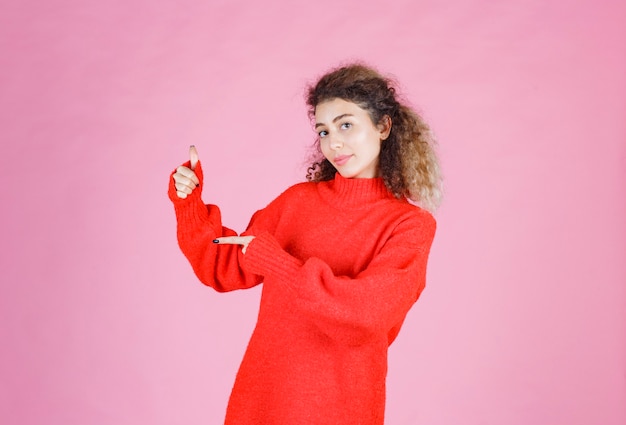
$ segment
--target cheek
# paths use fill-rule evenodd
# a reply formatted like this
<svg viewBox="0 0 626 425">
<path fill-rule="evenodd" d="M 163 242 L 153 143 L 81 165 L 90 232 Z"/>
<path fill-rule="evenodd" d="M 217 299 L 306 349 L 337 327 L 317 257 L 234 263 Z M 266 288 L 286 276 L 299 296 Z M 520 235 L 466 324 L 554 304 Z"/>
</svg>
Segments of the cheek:
<svg viewBox="0 0 626 425">
<path fill-rule="evenodd" d="M 371 133 L 363 137 L 361 145 L 363 149 L 373 154 L 380 152 L 381 146 L 381 142 L 379 138 L 378 134 Z"/>
<path fill-rule="evenodd" d="M 328 158 L 328 157 L 330 150 L 327 142 L 320 140 L 319 144 L 319 148 L 324 157 Z"/>
</svg>

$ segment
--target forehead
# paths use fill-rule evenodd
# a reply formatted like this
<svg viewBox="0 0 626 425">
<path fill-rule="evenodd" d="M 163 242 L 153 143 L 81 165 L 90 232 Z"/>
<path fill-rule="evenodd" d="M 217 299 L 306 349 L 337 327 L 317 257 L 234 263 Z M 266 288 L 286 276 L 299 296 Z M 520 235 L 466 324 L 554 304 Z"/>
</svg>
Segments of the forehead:
<svg viewBox="0 0 626 425">
<path fill-rule="evenodd" d="M 370 116 L 366 111 L 355 103 L 339 98 L 329 100 L 323 101 L 316 105 L 315 112 L 315 121 L 318 123 L 323 123 L 327 124 L 332 122 L 336 117 L 347 114 L 359 117 Z"/>
</svg>

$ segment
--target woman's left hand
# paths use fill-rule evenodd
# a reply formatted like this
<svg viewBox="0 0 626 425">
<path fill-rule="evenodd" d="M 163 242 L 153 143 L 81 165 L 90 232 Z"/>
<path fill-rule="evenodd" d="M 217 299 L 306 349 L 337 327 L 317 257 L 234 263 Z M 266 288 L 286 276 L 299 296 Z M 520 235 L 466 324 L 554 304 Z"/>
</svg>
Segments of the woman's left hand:
<svg viewBox="0 0 626 425">
<path fill-rule="evenodd" d="M 213 240 L 214 243 L 219 244 L 231 244 L 242 245 L 242 253 L 246 254 L 245 253 L 249 244 L 256 236 L 230 236 L 226 237 L 221 237 Z"/>
</svg>

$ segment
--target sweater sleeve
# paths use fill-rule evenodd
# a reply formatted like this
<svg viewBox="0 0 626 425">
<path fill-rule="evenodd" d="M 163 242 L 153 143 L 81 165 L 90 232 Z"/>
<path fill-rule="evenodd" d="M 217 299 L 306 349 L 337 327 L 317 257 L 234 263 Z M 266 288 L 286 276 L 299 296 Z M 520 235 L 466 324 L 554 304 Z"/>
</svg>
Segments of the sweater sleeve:
<svg viewBox="0 0 626 425">
<path fill-rule="evenodd" d="M 422 214 L 403 221 L 396 228 L 381 250 L 364 270 L 353 278 L 335 275 L 330 267 L 320 259 L 312 257 L 303 262 L 284 251 L 274 237 L 268 233 L 259 234 L 249 245 L 244 261 L 244 267 L 253 273 L 265 276 L 267 282 L 276 282 L 293 290 L 295 294 L 295 301 L 307 316 L 329 335 L 353 343 L 374 334 L 391 333 L 399 328 L 407 312 L 417 299 L 425 286 L 427 260 L 436 228 L 436 222 L 430 214 Z"/>
<path fill-rule="evenodd" d="M 177 222 L 177 237 L 180 248 L 190 263 L 195 273 L 201 282 L 221 292 L 249 288 L 261 283 L 261 277 L 252 273 L 245 271 L 239 266 L 243 255 L 240 245 L 217 245 L 212 242 L 215 238 L 223 236 L 236 236 L 236 232 L 222 225 L 220 209 L 214 205 L 205 205 L 201 199 L 201 192 L 203 185 L 203 175 L 201 163 L 198 163 L 195 172 L 200 181 L 199 187 L 183 200 L 177 196 L 172 174 L 169 181 L 168 195 L 174 206 Z M 190 166 L 188 161 L 185 165 Z"/>
</svg>

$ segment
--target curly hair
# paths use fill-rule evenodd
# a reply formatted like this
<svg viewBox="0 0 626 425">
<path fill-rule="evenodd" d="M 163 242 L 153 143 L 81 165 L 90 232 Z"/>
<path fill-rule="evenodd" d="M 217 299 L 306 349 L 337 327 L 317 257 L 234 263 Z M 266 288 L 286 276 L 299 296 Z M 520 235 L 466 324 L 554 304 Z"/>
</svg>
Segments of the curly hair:
<svg viewBox="0 0 626 425">
<path fill-rule="evenodd" d="M 382 144 L 379 156 L 379 167 L 380 175 L 388 189 L 398 198 L 404 197 L 433 212 L 438 206 L 442 195 L 440 169 L 435 151 L 435 139 L 428 125 L 416 112 L 400 101 L 393 81 L 383 76 L 370 67 L 357 63 L 335 69 L 321 77 L 315 84 L 307 88 L 306 102 L 309 108 L 309 118 L 314 119 L 316 106 L 323 102 L 339 98 L 354 103 L 366 111 L 374 124 L 379 124 L 388 116 L 392 123 L 390 135 Z M 308 181 L 326 181 L 334 178 L 337 169 L 321 154 L 319 136 L 315 143 L 317 150 L 313 163 L 309 166 L 306 177 Z"/>
</svg>

